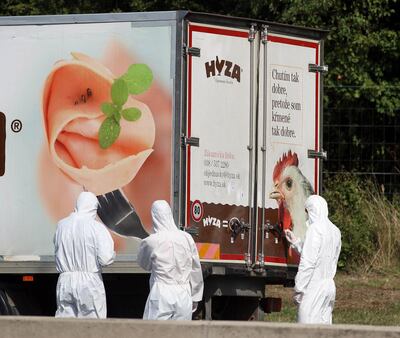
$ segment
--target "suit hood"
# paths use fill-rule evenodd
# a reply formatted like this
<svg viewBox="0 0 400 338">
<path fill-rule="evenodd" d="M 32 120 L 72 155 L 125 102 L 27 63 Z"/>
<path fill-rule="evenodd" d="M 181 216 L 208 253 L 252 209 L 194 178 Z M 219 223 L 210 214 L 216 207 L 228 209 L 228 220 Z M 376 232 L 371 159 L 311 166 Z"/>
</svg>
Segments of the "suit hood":
<svg viewBox="0 0 400 338">
<path fill-rule="evenodd" d="M 305 202 L 305 209 L 307 210 L 310 222 L 310 223 L 314 223 L 318 221 L 327 219 L 328 217 L 328 206 L 326 201 L 323 197 L 316 195 L 310 195 Z"/>
<path fill-rule="evenodd" d="M 171 209 L 168 203 L 164 200 L 157 200 L 152 205 L 151 212 L 154 231 L 156 233 L 162 231 L 174 231 L 178 230 L 178 229 L 174 221 Z"/>
<path fill-rule="evenodd" d="M 98 205 L 98 201 L 96 195 L 90 192 L 81 192 L 77 199 L 75 211 L 79 216 L 83 216 L 88 215 L 94 218 L 96 217 Z"/>
</svg>

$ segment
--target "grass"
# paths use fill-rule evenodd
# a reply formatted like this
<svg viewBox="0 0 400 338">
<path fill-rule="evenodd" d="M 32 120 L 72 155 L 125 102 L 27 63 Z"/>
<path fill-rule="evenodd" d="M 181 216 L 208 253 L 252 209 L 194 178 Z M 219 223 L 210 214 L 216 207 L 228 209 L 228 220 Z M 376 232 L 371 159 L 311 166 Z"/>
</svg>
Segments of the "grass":
<svg viewBox="0 0 400 338">
<path fill-rule="evenodd" d="M 335 278 L 337 290 L 336 302 L 333 317 L 334 324 L 400 325 L 400 200 L 398 196 L 391 200 L 385 197 L 383 187 L 370 180 L 362 179 L 349 173 L 342 173 L 329 177 L 324 184 L 324 196 L 329 204 L 330 218 L 341 230 L 342 238 L 342 248 L 338 266 L 343 269 L 352 273 L 339 272 Z M 267 286 L 267 296 L 283 298 L 283 309 L 281 313 L 266 314 L 267 321 L 290 322 L 295 322 L 297 309 L 292 302 L 292 290 L 277 286 Z"/>
<path fill-rule="evenodd" d="M 355 274 L 338 273 L 335 279 L 337 291 L 336 302 L 333 317 L 333 323 L 339 324 L 386 325 L 384 326 L 399 325 L 400 321 L 400 271 L 380 271 L 361 275 Z M 269 297 L 282 297 L 282 311 L 278 313 L 266 314 L 266 320 L 272 322 L 296 322 L 296 308 L 292 302 L 292 289 L 279 286 L 267 286 L 267 293 Z"/>
<path fill-rule="evenodd" d="M 391 200 L 384 195 L 384 187 L 369 179 L 362 179 L 350 173 L 342 173 L 328 177 L 324 182 L 324 196 L 327 200 L 329 207 L 329 218 L 341 229 L 342 239 L 342 248 L 338 266 L 348 271 L 352 271 L 352 266 L 356 266 L 361 271 L 369 272 L 377 269 L 388 268 L 400 265 L 400 258 L 398 254 L 400 250 L 400 200 L 397 194 Z"/>
</svg>

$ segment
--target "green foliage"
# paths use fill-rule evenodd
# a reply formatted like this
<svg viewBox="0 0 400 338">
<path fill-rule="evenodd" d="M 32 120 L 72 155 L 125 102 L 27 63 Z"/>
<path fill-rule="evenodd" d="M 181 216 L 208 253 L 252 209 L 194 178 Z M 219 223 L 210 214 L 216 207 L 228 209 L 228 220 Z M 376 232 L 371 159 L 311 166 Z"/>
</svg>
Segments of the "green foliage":
<svg viewBox="0 0 400 338">
<path fill-rule="evenodd" d="M 110 146 L 115 142 L 118 137 L 120 133 L 121 128 L 119 124 L 114 117 L 107 117 L 102 123 L 100 127 L 98 135 L 99 143 L 100 147 L 104 149 L 108 148 Z"/>
<path fill-rule="evenodd" d="M 127 83 L 122 79 L 116 79 L 111 87 L 111 97 L 113 102 L 116 107 L 121 107 L 125 104 L 127 100 L 129 95 Z"/>
<path fill-rule="evenodd" d="M 117 113 L 118 109 L 114 104 L 107 102 L 106 102 L 102 104 L 101 107 L 102 112 L 108 117 L 112 117 L 113 115 Z"/>
<path fill-rule="evenodd" d="M 117 139 L 121 131 L 120 123 L 121 117 L 130 122 L 138 120 L 141 116 L 141 112 L 139 108 L 131 107 L 123 109 L 123 107 L 128 100 L 129 94 L 139 94 L 148 90 L 151 85 L 153 77 L 151 70 L 146 64 L 134 64 L 129 67 L 128 71 L 119 78 L 115 79 L 111 87 L 111 98 L 112 102 L 105 102 L 101 104 L 101 110 L 107 117 L 100 126 L 98 134 L 98 141 L 101 148 L 105 149 L 111 146 Z"/>
<path fill-rule="evenodd" d="M 130 121 L 135 121 L 139 119 L 141 115 L 141 111 L 137 108 L 129 108 L 122 110 L 121 114 L 125 120 Z"/>
<path fill-rule="evenodd" d="M 349 271 L 356 268 L 368 271 L 372 268 L 399 266 L 400 261 L 398 254 L 400 247 L 400 212 L 399 205 L 388 200 L 378 186 L 372 182 L 344 172 L 331 177 L 324 181 L 324 196 L 329 204 L 330 219 L 340 228 L 342 235 L 342 249 L 338 267 Z"/>
<path fill-rule="evenodd" d="M 126 83 L 129 89 L 129 93 L 137 95 L 143 93 L 149 88 L 151 84 L 153 79 L 153 75 L 151 69 L 145 64 L 134 64 L 129 67 L 127 72 L 121 77 Z"/>
<path fill-rule="evenodd" d="M 370 107 L 381 113 L 392 115 L 398 111 L 400 106 L 400 76 L 397 61 L 400 56 L 400 40 L 399 21 L 396 12 L 396 0 L 365 0 L 349 2 L 344 0 L 326 0 L 322 1 L 298 0 L 288 0 L 284 1 L 261 1 L 265 6 L 258 4 L 258 11 L 269 9 L 274 15 L 279 17 L 278 21 L 286 23 L 318 28 L 328 29 L 329 33 L 327 37 L 325 49 L 325 63 L 329 65 L 329 73 L 324 77 L 326 92 L 324 105 L 332 107 Z"/>
<path fill-rule="evenodd" d="M 373 228 L 363 212 L 365 199 L 365 188 L 360 180 L 356 177 L 346 174 L 331 177 L 324 182 L 324 194 L 329 206 L 330 219 L 340 228 L 342 235 L 342 246 L 341 253 L 338 265 L 341 268 L 350 269 L 356 266 L 365 265 L 367 259 L 372 255 L 374 248 L 373 242 L 374 238 Z"/>
<path fill-rule="evenodd" d="M 131 1 L 127 0 L 103 0 L 101 1 L 87 0 L 10 0 L 2 0 L 0 3 L 0 15 L 24 16 L 27 15 L 44 15 L 67 14 L 99 13 L 101 13 L 128 11 L 132 10 L 130 4 Z"/>
</svg>

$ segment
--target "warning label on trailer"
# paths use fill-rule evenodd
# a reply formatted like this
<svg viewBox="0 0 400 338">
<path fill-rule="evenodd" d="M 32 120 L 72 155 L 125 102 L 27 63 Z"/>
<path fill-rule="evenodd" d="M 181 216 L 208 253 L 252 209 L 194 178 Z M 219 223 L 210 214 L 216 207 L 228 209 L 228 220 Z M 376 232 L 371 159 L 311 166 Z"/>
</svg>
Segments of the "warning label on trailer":
<svg viewBox="0 0 400 338">
<path fill-rule="evenodd" d="M 202 219 L 203 215 L 203 208 L 202 203 L 198 200 L 197 200 L 193 202 L 191 210 L 192 219 L 196 222 L 198 222 Z"/>
</svg>

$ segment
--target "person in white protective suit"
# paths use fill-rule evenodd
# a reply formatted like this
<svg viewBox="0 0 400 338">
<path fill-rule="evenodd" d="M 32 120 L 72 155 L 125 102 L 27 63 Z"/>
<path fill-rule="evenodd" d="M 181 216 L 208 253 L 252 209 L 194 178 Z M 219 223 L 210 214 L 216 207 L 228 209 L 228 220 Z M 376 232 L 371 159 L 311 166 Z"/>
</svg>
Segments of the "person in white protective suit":
<svg viewBox="0 0 400 338">
<path fill-rule="evenodd" d="M 170 206 L 166 201 L 160 200 L 153 203 L 151 210 L 154 233 L 142 241 L 138 255 L 138 263 L 144 270 L 151 271 L 150 282 L 150 291 L 144 311 L 143 319 L 154 320 L 191 320 L 198 303 L 202 299 L 203 291 L 203 277 L 197 249 L 192 237 L 187 233 L 178 229 L 175 224 Z"/>
<path fill-rule="evenodd" d="M 63 219 L 58 223 L 56 232 L 54 237 L 56 268 L 60 274 L 58 280 L 56 292 L 57 296 L 57 306 L 56 317 L 72 317 L 105 318 L 107 314 L 105 290 L 101 274 L 103 266 L 111 264 L 115 257 L 114 245 L 111 235 L 104 225 L 96 220 L 98 201 L 95 195 L 90 192 L 82 192 L 78 197 L 75 210 L 67 217 Z"/>
<path fill-rule="evenodd" d="M 305 207 L 308 214 L 310 224 L 305 236 L 304 243 L 295 237 L 291 231 L 286 231 L 286 237 L 293 247 L 301 254 L 299 267 L 295 280 L 294 297 L 294 301 L 298 306 L 298 317 L 297 319 L 299 323 L 319 324 L 332 324 L 332 313 L 335 301 L 336 291 L 334 280 L 341 248 L 341 235 L 340 231 L 328 218 L 328 207 L 325 199 L 317 195 L 312 195 L 305 201 Z"/>
</svg>

